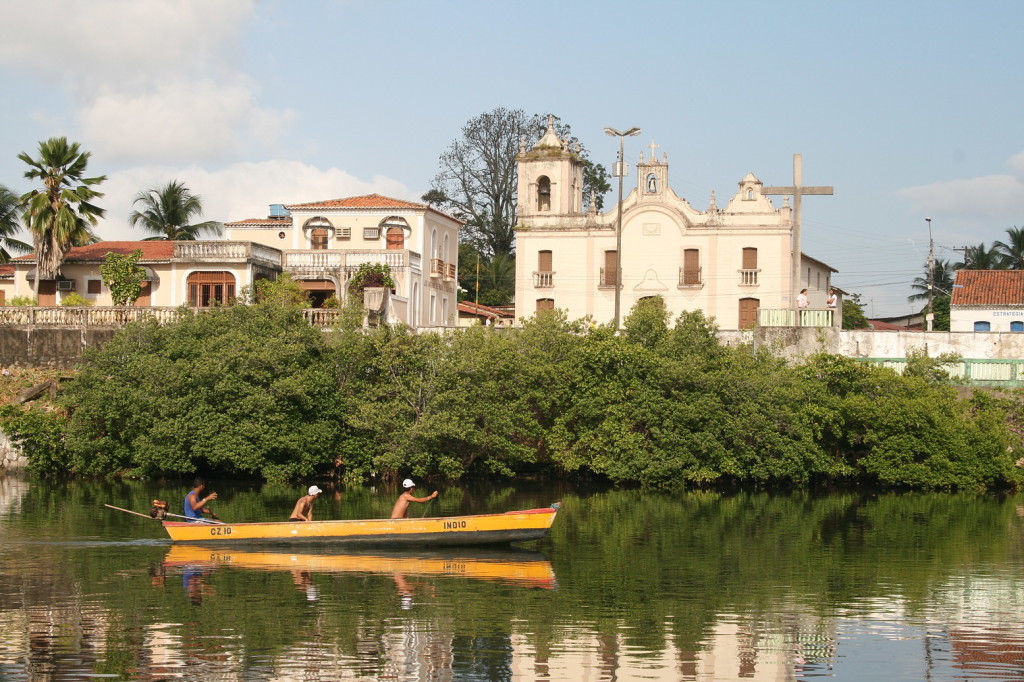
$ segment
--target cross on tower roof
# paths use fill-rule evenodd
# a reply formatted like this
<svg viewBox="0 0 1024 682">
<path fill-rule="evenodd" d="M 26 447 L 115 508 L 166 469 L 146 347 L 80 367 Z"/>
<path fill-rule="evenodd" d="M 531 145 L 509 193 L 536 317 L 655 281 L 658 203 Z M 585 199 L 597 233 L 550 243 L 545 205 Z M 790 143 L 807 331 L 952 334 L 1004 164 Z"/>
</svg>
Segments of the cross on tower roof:
<svg viewBox="0 0 1024 682">
<path fill-rule="evenodd" d="M 648 146 L 651 150 L 651 156 L 652 160 L 656 160 L 656 149 L 661 146 L 656 144 L 652 137 L 652 142 Z"/>
</svg>

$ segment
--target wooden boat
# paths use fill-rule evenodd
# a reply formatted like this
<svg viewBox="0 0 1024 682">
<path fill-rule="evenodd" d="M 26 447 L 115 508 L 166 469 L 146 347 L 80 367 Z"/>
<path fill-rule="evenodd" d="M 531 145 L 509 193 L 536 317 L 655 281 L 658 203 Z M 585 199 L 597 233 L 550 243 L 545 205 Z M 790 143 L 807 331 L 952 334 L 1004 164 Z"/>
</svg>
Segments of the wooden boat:
<svg viewBox="0 0 1024 682">
<path fill-rule="evenodd" d="M 189 522 L 164 521 L 163 526 L 173 542 L 230 544 L 251 543 L 286 543 L 349 544 L 391 547 L 414 546 L 455 546 L 511 543 L 539 539 L 547 534 L 558 511 L 557 503 L 547 508 L 491 514 L 445 517 L 392 519 L 336 520 L 305 522 L 269 522 L 213 524 Z"/>
<path fill-rule="evenodd" d="M 503 551 L 483 550 L 427 550 L 396 552 L 377 549 L 339 554 L 311 549 L 298 553 L 271 550 L 253 551 L 237 548 L 216 548 L 194 545 L 178 544 L 171 547 L 162 564 L 168 568 L 186 567 L 237 568 L 252 570 L 329 573 L 395 574 L 409 576 L 440 576 L 499 582 L 543 589 L 554 589 L 556 585 L 555 574 L 549 561 L 542 553 L 508 548 Z"/>
</svg>

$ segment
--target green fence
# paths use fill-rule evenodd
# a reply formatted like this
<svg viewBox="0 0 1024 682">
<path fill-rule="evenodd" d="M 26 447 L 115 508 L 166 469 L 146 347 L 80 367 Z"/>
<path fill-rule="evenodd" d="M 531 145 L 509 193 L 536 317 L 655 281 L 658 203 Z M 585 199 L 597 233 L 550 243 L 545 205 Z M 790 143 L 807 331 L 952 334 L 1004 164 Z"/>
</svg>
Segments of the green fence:
<svg viewBox="0 0 1024 682">
<path fill-rule="evenodd" d="M 1024 387 L 1024 360 L 965 359 L 960 361 L 946 364 L 944 368 L 955 381 L 973 385 L 1011 388 Z M 877 358 L 867 358 L 862 361 L 887 367 L 901 374 L 907 365 L 907 359 Z"/>
</svg>

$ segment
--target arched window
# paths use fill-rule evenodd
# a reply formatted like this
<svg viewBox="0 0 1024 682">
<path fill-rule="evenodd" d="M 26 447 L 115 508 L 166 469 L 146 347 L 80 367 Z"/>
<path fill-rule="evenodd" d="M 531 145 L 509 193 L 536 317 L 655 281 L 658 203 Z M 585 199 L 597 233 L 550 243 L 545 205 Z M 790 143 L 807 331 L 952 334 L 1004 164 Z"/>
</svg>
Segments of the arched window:
<svg viewBox="0 0 1024 682">
<path fill-rule="evenodd" d="M 397 216 L 390 216 L 379 223 L 379 230 L 386 236 L 386 249 L 401 250 L 405 248 L 405 241 L 407 236 L 410 232 L 410 228 L 406 220 Z"/>
<path fill-rule="evenodd" d="M 746 199 L 749 200 L 753 200 L 754 198 L 754 193 L 753 189 L 748 188 L 746 192 Z"/>
<path fill-rule="evenodd" d="M 436 228 L 433 229 L 431 234 L 430 251 L 432 258 L 438 258 L 437 232 Z"/>
<path fill-rule="evenodd" d="M 658 182 L 657 174 L 653 173 L 649 173 L 647 177 L 646 182 L 646 189 L 647 193 L 657 193 L 657 180 Z"/>
<path fill-rule="evenodd" d="M 1015 320 L 1010 322 L 1010 332 L 1024 332 L 1024 321 Z"/>
<path fill-rule="evenodd" d="M 310 219 L 305 222 L 303 226 L 303 230 L 309 240 L 311 249 L 316 250 L 326 250 L 328 247 L 329 236 L 333 229 L 333 225 L 325 218 L 317 216 Z"/>
<path fill-rule="evenodd" d="M 419 282 L 413 282 L 412 293 L 409 302 L 409 324 L 415 328 L 419 326 L 420 296 Z"/>
<path fill-rule="evenodd" d="M 986 321 L 976 321 L 973 326 L 975 332 L 987 332 L 991 330 L 990 322 Z"/>
<path fill-rule="evenodd" d="M 451 262 L 449 255 L 449 236 L 446 232 L 443 239 L 443 248 L 441 257 L 443 261 L 447 263 Z"/>
<path fill-rule="evenodd" d="M 538 180 L 538 196 L 537 211 L 549 211 L 551 208 L 551 180 L 546 176 L 541 176 Z"/>
<path fill-rule="evenodd" d="M 189 307 L 207 307 L 226 304 L 232 302 L 235 297 L 235 279 L 232 273 L 224 271 L 215 271 L 211 272 L 193 272 L 187 278 L 186 284 L 188 293 Z"/>
<path fill-rule="evenodd" d="M 536 311 L 550 310 L 554 310 L 554 300 L 551 298 L 541 298 L 536 301 Z"/>
</svg>

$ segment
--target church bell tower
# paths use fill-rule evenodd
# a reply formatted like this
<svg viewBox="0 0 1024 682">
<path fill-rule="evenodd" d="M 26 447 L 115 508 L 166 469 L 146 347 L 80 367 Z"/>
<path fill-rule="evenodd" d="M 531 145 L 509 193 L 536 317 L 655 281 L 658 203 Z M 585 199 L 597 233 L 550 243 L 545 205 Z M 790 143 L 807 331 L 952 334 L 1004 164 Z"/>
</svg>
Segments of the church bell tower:
<svg viewBox="0 0 1024 682">
<path fill-rule="evenodd" d="M 542 224 L 547 225 L 557 223 L 553 218 L 582 215 L 583 207 L 583 164 L 577 151 L 568 150 L 568 145 L 559 138 L 554 128 L 554 117 L 549 114 L 547 131 L 529 151 L 521 140 L 519 153 L 516 157 L 518 176 L 518 219 L 523 228 Z"/>
</svg>

